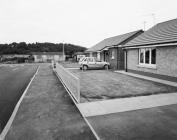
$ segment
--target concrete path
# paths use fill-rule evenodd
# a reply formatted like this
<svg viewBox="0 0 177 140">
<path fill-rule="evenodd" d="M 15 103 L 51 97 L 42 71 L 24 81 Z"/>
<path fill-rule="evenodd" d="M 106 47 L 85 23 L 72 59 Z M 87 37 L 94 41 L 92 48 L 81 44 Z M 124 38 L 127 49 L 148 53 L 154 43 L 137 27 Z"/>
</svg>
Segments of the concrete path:
<svg viewBox="0 0 177 140">
<path fill-rule="evenodd" d="M 146 76 L 132 73 L 127 72 L 123 71 L 114 71 L 116 72 L 127 75 L 139 78 L 152 81 L 164 84 L 172 86 L 177 87 L 177 83 L 175 82 L 173 82 L 169 81 L 156 78 Z"/>
<path fill-rule="evenodd" d="M 9 131 L 5 138 L 7 140 L 84 140 L 94 140 L 96 139 L 92 132 L 82 117 L 77 108 L 72 101 L 70 97 L 61 83 L 57 78 L 48 64 L 40 64 L 40 68 L 27 93 L 23 100 L 15 118 Z"/>
<path fill-rule="evenodd" d="M 93 102 L 86 103 L 82 103 L 77 105 L 79 109 L 83 114 L 85 117 L 101 115 L 109 114 L 114 113 L 129 111 L 142 109 L 155 107 L 160 106 L 175 104 L 177 104 L 177 93 L 172 93 L 168 94 L 162 94 L 146 96 L 135 97 L 127 98 L 122 98 L 110 100 Z"/>
</svg>

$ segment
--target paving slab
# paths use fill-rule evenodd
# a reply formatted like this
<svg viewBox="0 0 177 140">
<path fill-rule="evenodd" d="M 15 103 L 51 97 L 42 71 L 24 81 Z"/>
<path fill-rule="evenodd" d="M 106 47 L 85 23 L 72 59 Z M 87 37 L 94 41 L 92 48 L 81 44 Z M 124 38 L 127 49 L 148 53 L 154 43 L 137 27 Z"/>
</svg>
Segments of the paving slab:
<svg viewBox="0 0 177 140">
<path fill-rule="evenodd" d="M 177 104 L 177 93 L 173 93 L 169 94 L 162 94 L 146 96 L 134 97 L 129 98 L 111 99 L 113 100 L 99 101 L 86 103 L 82 103 L 77 105 L 79 109 L 85 117 L 93 116 L 104 115 L 113 113 L 124 112 L 129 111 L 142 109 L 155 107 L 160 106 L 175 104 Z"/>
<path fill-rule="evenodd" d="M 7 140 L 65 140 L 82 140 L 83 138 L 86 140 L 94 140 L 95 138 L 92 132 L 84 120 L 61 83 L 54 74 L 52 70 L 48 64 L 41 64 L 39 71 L 28 90 L 26 95 L 24 98 L 15 118 L 9 131 L 5 138 Z"/>
<path fill-rule="evenodd" d="M 127 72 L 123 71 L 115 71 L 115 72 L 127 75 L 134 77 L 135 77 L 147 80 L 160 83 L 163 84 L 169 85 L 172 86 L 177 87 L 177 83 L 175 82 L 164 80 L 156 78 L 146 76 L 132 73 Z"/>
</svg>

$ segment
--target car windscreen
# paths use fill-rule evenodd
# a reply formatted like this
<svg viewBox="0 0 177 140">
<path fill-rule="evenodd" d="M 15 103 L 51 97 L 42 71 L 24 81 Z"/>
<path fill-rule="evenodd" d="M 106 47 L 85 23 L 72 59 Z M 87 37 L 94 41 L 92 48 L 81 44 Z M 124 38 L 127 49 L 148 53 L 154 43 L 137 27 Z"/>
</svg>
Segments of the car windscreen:
<svg viewBox="0 0 177 140">
<path fill-rule="evenodd" d="M 83 57 L 81 58 L 80 58 L 79 62 L 81 62 L 86 58 Z"/>
</svg>

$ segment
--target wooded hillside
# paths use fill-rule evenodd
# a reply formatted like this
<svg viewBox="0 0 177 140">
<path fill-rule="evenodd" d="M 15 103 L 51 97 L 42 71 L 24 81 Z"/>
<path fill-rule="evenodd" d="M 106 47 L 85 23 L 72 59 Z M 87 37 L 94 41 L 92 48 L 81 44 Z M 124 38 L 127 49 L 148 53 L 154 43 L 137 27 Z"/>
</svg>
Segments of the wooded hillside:
<svg viewBox="0 0 177 140">
<path fill-rule="evenodd" d="M 31 54 L 33 52 L 62 52 L 63 50 L 63 44 L 61 43 L 57 44 L 53 43 L 47 43 L 49 42 L 43 43 L 31 43 L 27 44 L 24 42 L 16 43 L 15 41 L 14 43 L 8 44 L 0 44 L 0 55 L 5 54 Z M 66 55 L 70 55 L 76 52 L 82 52 L 86 50 L 86 48 L 84 47 L 79 46 L 71 44 L 64 44 L 64 48 L 65 52 Z"/>
</svg>

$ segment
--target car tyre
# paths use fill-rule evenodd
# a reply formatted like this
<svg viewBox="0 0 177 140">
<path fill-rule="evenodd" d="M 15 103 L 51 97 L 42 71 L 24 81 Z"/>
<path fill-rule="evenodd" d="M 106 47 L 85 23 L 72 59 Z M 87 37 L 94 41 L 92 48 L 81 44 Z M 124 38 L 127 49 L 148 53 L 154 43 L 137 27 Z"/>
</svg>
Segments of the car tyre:
<svg viewBox="0 0 177 140">
<path fill-rule="evenodd" d="M 84 65 L 83 68 L 83 69 L 85 72 L 88 68 L 88 66 Z"/>
</svg>

